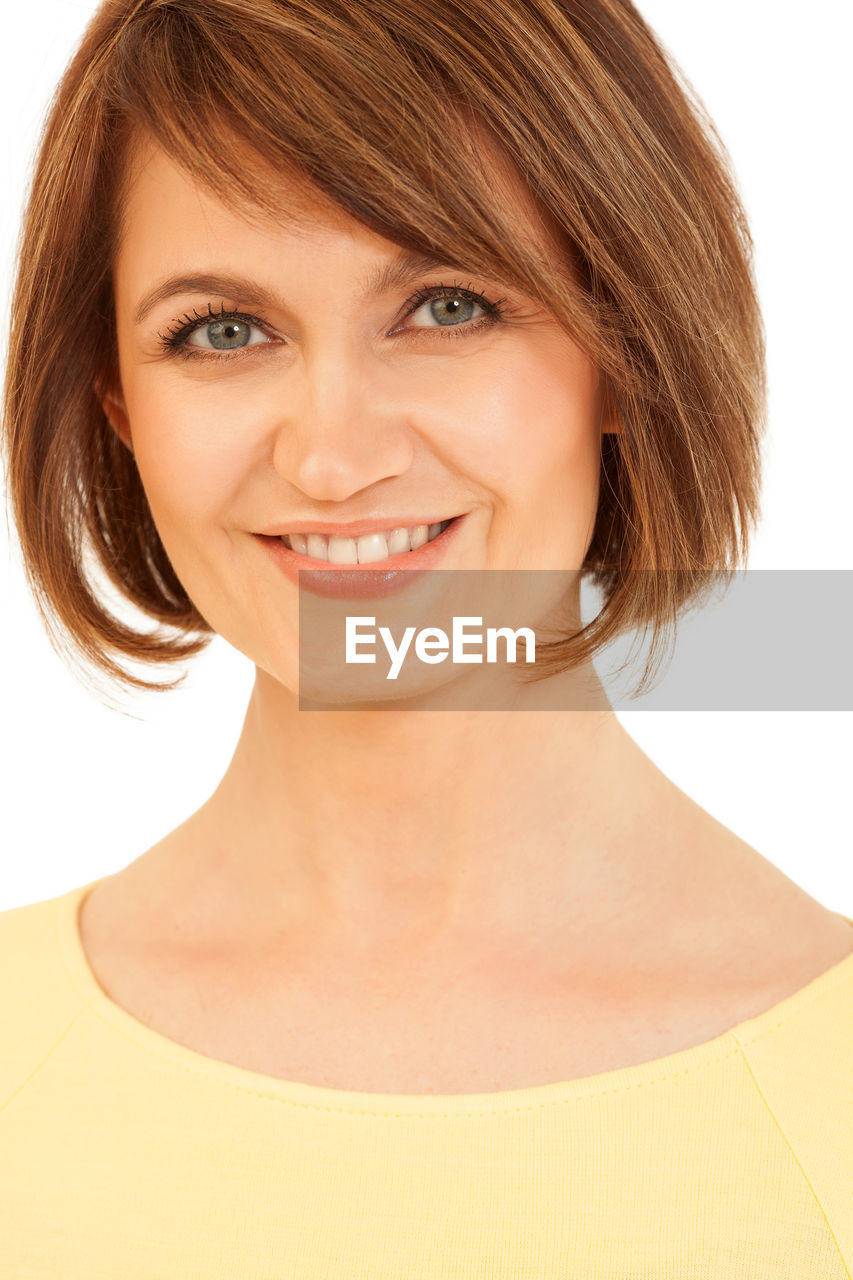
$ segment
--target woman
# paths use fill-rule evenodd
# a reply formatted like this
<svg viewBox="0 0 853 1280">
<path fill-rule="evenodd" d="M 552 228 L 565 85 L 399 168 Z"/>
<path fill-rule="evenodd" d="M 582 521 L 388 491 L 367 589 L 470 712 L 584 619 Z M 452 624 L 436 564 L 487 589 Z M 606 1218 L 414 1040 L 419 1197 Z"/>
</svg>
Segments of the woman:
<svg viewBox="0 0 853 1280">
<path fill-rule="evenodd" d="M 606 640 L 648 626 L 654 639 L 729 566 L 745 558 L 757 506 L 764 353 L 743 215 L 722 155 L 637 12 L 626 3 L 285 0 L 114 0 L 100 8 L 61 84 L 42 140 L 21 249 L 4 415 L 12 504 L 35 597 L 99 671 L 132 686 L 168 688 L 125 672 L 116 658 L 183 661 L 219 633 L 256 664 L 256 681 L 231 764 L 208 802 L 128 867 L 69 894 L 0 914 L 5 1040 L 0 1062 L 6 1159 L 0 1167 L 5 1258 L 15 1277 L 125 1276 L 848 1276 L 853 1253 L 850 1063 L 853 921 L 826 909 L 667 780 L 618 724 L 591 665 Z M 299 630 L 305 609 L 322 636 L 324 600 L 401 620 L 442 575 L 404 583 L 404 569 L 466 570 L 472 586 L 512 569 L 535 624 L 565 622 L 529 676 L 491 678 L 448 666 L 412 667 L 401 689 L 361 682 Z M 122 594 L 174 634 L 137 631 L 107 612 L 80 554 L 82 544 Z M 603 588 L 604 607 L 592 626 L 574 625 L 581 576 Z"/>
</svg>

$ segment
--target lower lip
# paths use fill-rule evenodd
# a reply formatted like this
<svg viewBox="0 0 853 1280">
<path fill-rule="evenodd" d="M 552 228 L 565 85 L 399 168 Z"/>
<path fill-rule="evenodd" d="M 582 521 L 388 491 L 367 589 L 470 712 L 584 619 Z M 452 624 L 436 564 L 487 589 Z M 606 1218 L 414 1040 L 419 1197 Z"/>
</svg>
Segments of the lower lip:
<svg viewBox="0 0 853 1280">
<path fill-rule="evenodd" d="M 280 538 L 261 534 L 253 534 L 289 579 L 301 588 L 319 596 L 330 598 L 376 598 L 389 596 L 404 589 L 410 582 L 438 564 L 455 541 L 466 516 L 455 517 L 445 530 L 434 539 L 416 550 L 391 556 L 382 561 L 361 565 L 330 566 L 328 562 L 297 553 L 288 548 Z M 310 570 L 300 581 L 299 570 Z"/>
</svg>

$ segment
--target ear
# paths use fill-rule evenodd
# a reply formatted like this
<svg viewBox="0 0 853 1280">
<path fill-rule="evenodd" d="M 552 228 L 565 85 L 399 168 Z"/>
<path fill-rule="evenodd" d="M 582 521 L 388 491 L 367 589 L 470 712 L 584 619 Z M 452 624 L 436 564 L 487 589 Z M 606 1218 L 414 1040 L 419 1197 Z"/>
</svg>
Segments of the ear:
<svg viewBox="0 0 853 1280">
<path fill-rule="evenodd" d="M 103 375 L 99 375 L 93 384 L 95 392 L 102 405 L 106 417 L 110 425 L 132 454 L 134 451 L 128 413 L 120 385 L 110 386 Z"/>
<path fill-rule="evenodd" d="M 601 434 L 620 434 L 623 430 L 623 424 L 615 398 L 610 388 L 609 381 L 602 377 L 600 429 Z"/>
</svg>

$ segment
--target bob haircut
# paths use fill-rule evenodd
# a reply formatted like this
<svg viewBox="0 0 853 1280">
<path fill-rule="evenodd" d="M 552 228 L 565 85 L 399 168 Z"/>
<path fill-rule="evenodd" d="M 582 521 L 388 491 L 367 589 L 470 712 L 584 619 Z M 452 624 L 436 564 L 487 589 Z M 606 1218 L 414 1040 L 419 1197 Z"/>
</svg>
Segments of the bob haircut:
<svg viewBox="0 0 853 1280">
<path fill-rule="evenodd" d="M 545 675 L 572 668 L 629 628 L 651 629 L 654 647 L 684 607 L 747 555 L 748 536 L 759 515 L 760 443 L 765 414 L 764 332 L 753 279 L 751 239 L 724 147 L 700 103 L 629 0 L 269 0 L 108 0 L 95 13 L 56 90 L 42 133 L 19 243 L 3 421 L 8 487 L 27 579 L 55 650 L 69 639 L 98 669 L 128 686 L 167 691 L 184 680 L 151 682 L 121 669 L 114 657 L 173 664 L 204 649 L 214 634 L 183 588 L 160 541 L 132 455 L 108 423 L 98 389 L 118 379 L 111 266 L 121 234 L 122 196 L 133 139 L 146 135 L 232 207 L 253 206 L 281 218 L 281 196 L 269 174 L 296 174 L 361 224 L 398 245 L 506 282 L 544 305 L 598 367 L 618 431 L 602 434 L 598 510 L 582 573 L 602 589 L 603 606 L 595 620 L 548 647 Z M 549 261 L 525 241 L 500 197 L 478 138 L 494 147 L 565 244 L 568 266 Z M 87 554 L 124 599 L 174 631 L 138 632 L 107 610 L 86 569 Z"/>
</svg>

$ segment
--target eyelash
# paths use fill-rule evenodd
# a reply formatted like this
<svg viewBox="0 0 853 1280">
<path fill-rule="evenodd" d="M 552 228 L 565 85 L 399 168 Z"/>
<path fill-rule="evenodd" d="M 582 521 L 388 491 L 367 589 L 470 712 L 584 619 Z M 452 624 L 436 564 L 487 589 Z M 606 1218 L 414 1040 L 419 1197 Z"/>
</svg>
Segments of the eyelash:
<svg viewBox="0 0 853 1280">
<path fill-rule="evenodd" d="M 264 345 L 256 343 L 230 351 L 216 352 L 210 349 L 190 346 L 187 341 L 193 332 L 214 321 L 225 320 L 237 320 L 266 332 L 270 328 L 262 318 L 236 309 L 228 310 L 222 302 L 218 313 L 208 301 L 208 314 L 203 316 L 194 308 L 195 319 L 185 312 L 182 318 L 185 323 L 176 323 L 164 333 L 157 333 L 164 355 L 185 359 L 224 360 L 234 361 L 249 355 L 258 347 Z M 423 287 L 408 299 L 403 319 L 407 319 L 426 302 L 438 297 L 460 297 L 480 305 L 485 314 L 473 322 L 432 329 L 417 329 L 415 333 L 436 332 L 455 337 L 469 335 L 501 322 L 507 313 L 505 306 L 506 298 L 493 302 L 471 288 L 470 283 L 467 287 L 456 284 L 441 284 Z"/>
</svg>

